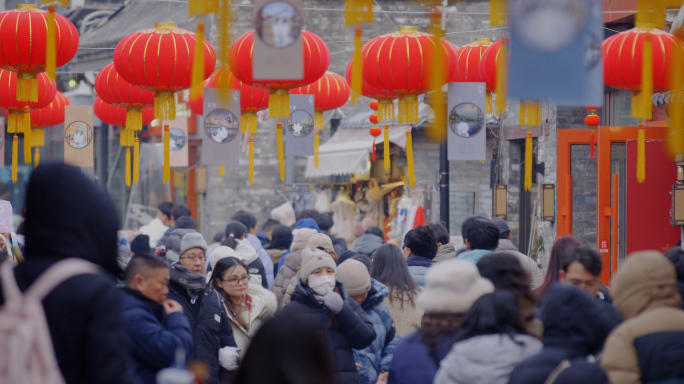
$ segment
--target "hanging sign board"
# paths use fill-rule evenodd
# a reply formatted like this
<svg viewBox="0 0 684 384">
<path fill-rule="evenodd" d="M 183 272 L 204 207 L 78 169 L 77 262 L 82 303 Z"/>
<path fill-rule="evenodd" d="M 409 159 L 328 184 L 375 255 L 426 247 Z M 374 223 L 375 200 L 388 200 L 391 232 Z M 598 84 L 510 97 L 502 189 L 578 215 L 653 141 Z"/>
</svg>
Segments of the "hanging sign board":
<svg viewBox="0 0 684 384">
<path fill-rule="evenodd" d="M 304 78 L 303 61 L 303 47 L 301 33 L 303 25 L 302 10 L 303 0 L 254 0 L 254 25 L 253 78 L 257 80 L 269 79 L 274 80 L 285 80 L 289 79 L 298 80 Z"/>
<path fill-rule="evenodd" d="M 590 0 L 510 0 L 509 22 L 511 34 L 510 69 L 509 96 L 529 100 L 549 99 L 557 105 L 583 106 L 595 100 L 588 98 L 589 92 L 587 79 L 601 60 L 601 39 L 593 35 Z"/>
<path fill-rule="evenodd" d="M 79 167 L 94 167 L 94 145 L 93 140 L 94 136 L 93 125 L 93 106 L 65 106 L 64 136 L 64 162 Z"/>
<path fill-rule="evenodd" d="M 447 126 L 448 160 L 486 160 L 486 135 L 485 106 L 486 92 L 485 83 L 449 83 L 448 94 Z"/>
<path fill-rule="evenodd" d="M 170 167 L 187 167 L 189 164 L 189 158 L 188 154 L 189 150 L 188 127 L 188 116 L 177 116 L 176 120 L 172 121 L 163 121 L 162 125 L 169 125 L 170 147 Z"/>
<path fill-rule="evenodd" d="M 289 157 L 300 156 L 314 156 L 314 139 L 315 135 L 314 122 L 314 95 L 307 95 L 299 94 L 297 95 L 290 95 L 290 116 L 287 120 L 286 124 L 285 151 L 285 156 Z"/>
<path fill-rule="evenodd" d="M 201 162 L 206 165 L 238 167 L 239 163 L 240 145 L 240 92 L 231 90 L 229 96 L 226 100 L 222 100 L 219 89 L 205 88 L 204 93 L 204 113 L 200 128 L 202 132 L 202 151 Z"/>
</svg>

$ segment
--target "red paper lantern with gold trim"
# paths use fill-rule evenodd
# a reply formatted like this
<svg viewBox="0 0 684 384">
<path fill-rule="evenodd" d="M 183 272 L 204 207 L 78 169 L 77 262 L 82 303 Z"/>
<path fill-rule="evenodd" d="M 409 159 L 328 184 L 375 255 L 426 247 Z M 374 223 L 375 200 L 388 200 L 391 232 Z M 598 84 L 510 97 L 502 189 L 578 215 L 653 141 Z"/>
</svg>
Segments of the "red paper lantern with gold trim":
<svg viewBox="0 0 684 384">
<path fill-rule="evenodd" d="M 303 57 L 304 75 L 302 79 L 280 80 L 255 80 L 253 76 L 252 55 L 254 43 L 254 31 L 252 30 L 239 37 L 233 44 L 229 52 L 228 63 L 232 71 L 237 78 L 248 85 L 270 90 L 269 103 L 270 117 L 281 118 L 289 117 L 289 90 L 309 84 L 314 82 L 324 75 L 330 64 L 330 53 L 327 46 L 320 37 L 313 33 L 305 30 L 301 33 L 303 48 Z"/>
<path fill-rule="evenodd" d="M 151 91 L 133 85 L 120 76 L 115 67 L 114 63 L 110 63 L 101 69 L 95 80 L 95 88 L 98 95 L 105 103 L 124 108 L 127 112 L 126 124 L 126 128 L 139 131 L 143 127 L 142 109 L 153 107 L 155 94 Z"/>
<path fill-rule="evenodd" d="M 115 127 L 122 128 L 120 143 L 121 146 L 133 146 L 133 140 L 135 136 L 135 132 L 131 130 L 125 130 L 127 116 L 127 112 L 125 108 L 119 107 L 105 102 L 100 96 L 96 97 L 93 107 L 95 115 L 104 123 Z M 142 109 L 142 125 L 149 125 L 154 119 L 154 108 L 150 107 Z"/>
<path fill-rule="evenodd" d="M 155 118 L 166 120 L 175 120 L 175 107 L 174 92 L 186 89 L 191 86 L 193 56 L 197 35 L 193 32 L 175 27 L 175 23 L 171 22 L 155 23 L 155 28 L 132 33 L 125 37 L 118 43 L 114 53 L 114 63 L 117 71 L 125 80 L 134 85 L 155 92 Z M 204 46 L 204 78 L 210 77 L 216 63 L 216 55 L 214 50 L 207 40 L 203 40 Z"/>
<path fill-rule="evenodd" d="M 362 95 L 374 99 L 378 100 L 378 109 L 379 119 L 382 121 L 390 121 L 395 120 L 394 102 L 399 96 L 393 93 L 383 91 L 375 87 L 364 79 L 362 86 Z M 354 58 L 348 64 L 345 71 L 345 77 L 348 83 L 350 83 L 354 64 Z"/>
<path fill-rule="evenodd" d="M 485 82 L 487 90 L 496 90 L 497 72 L 497 65 L 500 55 L 504 39 L 500 39 L 485 48 L 479 63 L 480 81 Z"/>
<path fill-rule="evenodd" d="M 37 74 L 46 70 L 46 47 L 48 39 L 48 12 L 37 8 L 37 4 L 18 4 L 17 9 L 0 13 L 0 63 L 0 68 L 14 71 L 19 73 L 19 86 L 15 93 L 17 100 L 22 101 L 30 100 L 37 103 L 39 95 L 36 80 Z M 56 67 L 61 67 L 73 58 L 78 50 L 79 36 L 74 25 L 65 17 L 55 13 L 56 61 Z"/>
<path fill-rule="evenodd" d="M 32 128 L 46 128 L 63 123 L 65 119 L 65 107 L 71 104 L 65 95 L 61 91 L 56 91 L 54 98 L 48 106 L 40 109 L 31 111 L 31 124 Z M 33 143 L 34 147 L 37 144 Z"/>
<path fill-rule="evenodd" d="M 302 87 L 291 89 L 290 94 L 310 94 L 314 95 L 315 113 L 315 129 L 319 130 L 323 129 L 324 121 L 323 116 L 323 112 L 341 107 L 348 101 L 350 94 L 350 88 L 345 78 L 333 72 L 327 71 L 324 75 L 315 82 Z"/>
<path fill-rule="evenodd" d="M 399 123 L 418 123 L 418 104 L 417 95 L 424 94 L 430 90 L 431 76 L 435 76 L 433 68 L 444 68 L 440 80 L 433 84 L 439 83 L 439 87 L 447 82 L 455 66 L 455 53 L 449 42 L 438 37 L 439 44 L 435 44 L 435 37 L 431 34 L 420 32 L 414 26 L 400 26 L 398 32 L 382 35 L 371 40 L 363 47 L 364 67 L 364 79 L 373 86 L 385 92 L 390 92 L 399 95 Z"/>
<path fill-rule="evenodd" d="M 455 69 L 450 78 L 450 82 L 485 82 L 480 70 L 480 63 L 487 48 L 493 44 L 491 38 L 476 38 L 475 42 L 463 46 L 459 48 L 455 49 L 456 62 Z M 492 97 L 492 93 L 496 90 L 487 83 L 486 90 L 486 113 L 493 113 Z"/>
<path fill-rule="evenodd" d="M 16 97 L 17 77 L 17 72 L 0 69 L 0 84 L 4 84 L 0 89 L 0 107 L 9 110 L 8 133 L 23 133 L 26 128 L 25 124 L 26 118 L 24 115 L 26 108 L 30 111 L 47 107 L 55 97 L 56 90 L 56 86 L 43 71 L 37 75 L 37 101 L 17 101 Z M 30 120 L 30 113 L 28 117 Z"/>
</svg>

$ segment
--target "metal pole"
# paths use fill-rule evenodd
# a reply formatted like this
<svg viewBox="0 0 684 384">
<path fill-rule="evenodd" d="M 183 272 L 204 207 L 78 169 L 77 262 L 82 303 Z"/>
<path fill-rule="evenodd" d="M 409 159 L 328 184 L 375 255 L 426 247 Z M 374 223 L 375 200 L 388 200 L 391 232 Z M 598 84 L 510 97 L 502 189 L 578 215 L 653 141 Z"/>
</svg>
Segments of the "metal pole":
<svg viewBox="0 0 684 384">
<path fill-rule="evenodd" d="M 440 207 L 440 221 L 444 223 L 449 231 L 449 163 L 447 155 L 447 144 L 445 140 L 440 143 L 440 166 L 439 173 Z"/>
</svg>

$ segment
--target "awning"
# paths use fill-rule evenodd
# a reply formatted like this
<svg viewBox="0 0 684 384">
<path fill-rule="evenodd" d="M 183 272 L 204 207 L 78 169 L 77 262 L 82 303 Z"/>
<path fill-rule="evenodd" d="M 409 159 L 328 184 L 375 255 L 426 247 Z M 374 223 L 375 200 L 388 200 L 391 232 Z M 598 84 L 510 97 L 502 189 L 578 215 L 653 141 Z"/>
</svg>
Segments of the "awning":
<svg viewBox="0 0 684 384">
<path fill-rule="evenodd" d="M 327 177 L 335 175 L 346 175 L 367 172 L 367 165 L 371 150 L 373 138 L 366 129 L 347 128 L 338 130 L 327 142 L 319 146 L 319 168 L 313 168 L 313 157 L 308 157 L 305 175 L 306 178 Z M 406 131 L 409 126 L 389 126 L 389 141 L 404 149 L 406 145 Z M 384 134 L 376 137 L 376 144 L 384 143 Z"/>
</svg>

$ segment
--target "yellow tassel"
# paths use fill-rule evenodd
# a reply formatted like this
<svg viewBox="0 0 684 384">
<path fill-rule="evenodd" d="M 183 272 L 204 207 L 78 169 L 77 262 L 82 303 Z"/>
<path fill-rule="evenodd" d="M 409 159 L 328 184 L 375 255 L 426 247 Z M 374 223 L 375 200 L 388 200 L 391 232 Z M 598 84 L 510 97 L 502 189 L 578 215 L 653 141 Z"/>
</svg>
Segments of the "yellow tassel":
<svg viewBox="0 0 684 384">
<path fill-rule="evenodd" d="M 536 126 L 540 126 L 542 121 L 541 114 L 541 103 L 536 101 L 533 105 L 534 109 L 534 125 Z"/>
<path fill-rule="evenodd" d="M 13 137 L 12 150 L 12 164 L 11 179 L 13 183 L 17 182 L 18 157 L 18 138 L 16 134 L 16 132 Z"/>
<path fill-rule="evenodd" d="M 289 118 L 289 96 L 288 91 L 279 89 L 274 92 L 270 93 L 269 98 L 269 113 L 271 118 Z"/>
<path fill-rule="evenodd" d="M 389 172 L 390 168 L 390 153 L 389 132 L 389 124 L 385 124 L 384 133 L 383 152 L 384 150 L 384 170 Z"/>
<path fill-rule="evenodd" d="M 497 113 L 500 115 L 504 113 L 506 108 L 506 102 L 508 87 L 508 43 L 504 40 L 498 53 L 497 59 L 496 94 L 497 92 L 496 109 Z M 496 1 L 498 0 L 491 0 Z"/>
<path fill-rule="evenodd" d="M 653 14 L 652 19 L 653 17 L 654 28 L 660 29 L 666 25 L 666 1 L 654 1 L 652 6 L 653 8 Z"/>
<path fill-rule="evenodd" d="M 219 166 L 219 172 L 220 176 L 224 176 L 225 174 L 225 167 L 223 166 Z"/>
<path fill-rule="evenodd" d="M 40 149 L 38 148 L 35 149 L 34 165 L 34 169 L 38 167 L 40 160 Z"/>
<path fill-rule="evenodd" d="M 391 121 L 395 120 L 394 99 L 378 99 L 378 114 L 381 121 Z"/>
<path fill-rule="evenodd" d="M 684 155 L 684 108 L 682 94 L 682 86 L 684 86 L 684 78 L 681 69 L 684 64 L 681 49 L 675 49 L 673 55 L 673 59 L 671 60 L 668 75 L 670 80 L 669 87 L 672 91 L 672 99 L 668 106 L 668 113 L 670 117 L 670 127 L 672 134 L 670 142 L 670 148 L 673 154 L 678 155 Z"/>
<path fill-rule="evenodd" d="M 205 79 L 204 64 L 204 23 L 199 21 L 197 28 L 196 40 L 195 45 L 193 62 L 192 64 L 191 87 L 190 98 L 194 100 L 202 96 L 203 88 L 203 82 Z"/>
<path fill-rule="evenodd" d="M 21 72 L 17 72 L 17 83 L 16 90 L 17 101 L 29 101 L 36 102 L 38 101 L 37 82 L 36 74 L 27 73 Z"/>
<path fill-rule="evenodd" d="M 410 123 L 419 123 L 418 114 L 418 101 L 416 95 L 403 95 L 399 100 L 399 118 L 398 120 L 399 124 Z"/>
<path fill-rule="evenodd" d="M 25 126 L 24 133 L 24 144 L 23 142 L 24 150 L 24 163 L 27 164 L 31 164 L 32 160 L 32 149 L 31 151 L 32 145 L 32 139 L 31 141 L 32 136 L 30 124 L 27 126 Z"/>
<path fill-rule="evenodd" d="M 639 116 L 634 116 L 635 118 L 647 120 L 652 120 L 652 105 L 653 83 L 653 63 L 652 38 L 650 33 L 646 33 L 645 39 L 643 47 L 641 81 L 641 89 L 639 94 L 640 102 L 640 112 Z"/>
<path fill-rule="evenodd" d="M 506 10 L 507 3 L 506 5 L 507 0 L 490 0 L 490 24 L 493 26 L 506 26 L 506 15 L 507 9 Z"/>
<path fill-rule="evenodd" d="M 521 101 L 520 104 L 519 122 L 519 126 L 526 126 L 527 124 L 527 118 L 528 114 L 527 109 L 527 103 Z"/>
<path fill-rule="evenodd" d="M 314 168 L 318 168 L 319 164 L 319 132 L 318 129 L 315 133 L 314 140 L 314 155 L 313 162 Z"/>
<path fill-rule="evenodd" d="M 634 92 L 632 93 L 631 102 L 631 113 L 633 117 L 638 118 L 635 116 L 640 116 L 642 115 L 641 110 L 641 100 L 638 92 Z"/>
<path fill-rule="evenodd" d="M 163 183 L 166 184 L 170 179 L 171 174 L 170 169 L 170 139 L 169 126 L 165 124 L 164 128 L 163 139 L 163 147 L 164 151 L 163 156 Z"/>
<path fill-rule="evenodd" d="M 241 114 L 241 132 L 246 133 L 248 132 L 253 135 L 257 133 L 257 117 L 255 112 L 245 112 Z"/>
<path fill-rule="evenodd" d="M 120 132 L 120 146 L 123 147 L 129 147 L 133 146 L 134 136 L 134 131 L 122 129 Z"/>
<path fill-rule="evenodd" d="M 357 99 L 362 95 L 363 83 L 363 61 L 361 49 L 362 49 L 362 29 L 360 25 L 357 25 L 355 30 L 354 47 L 354 52 L 353 56 L 354 60 L 352 71 L 351 86 L 352 90 L 351 95 L 351 104 L 354 105 Z"/>
<path fill-rule="evenodd" d="M 231 0 L 220 0 L 220 8 L 217 17 L 215 17 L 215 22 L 216 28 L 219 32 L 218 41 L 218 59 L 221 64 L 226 65 L 227 63 L 227 59 L 231 44 L 231 27 L 232 21 Z M 219 85 L 220 90 L 219 95 L 220 100 L 224 102 L 228 102 L 229 94 L 228 89 L 229 81 L 221 81 Z"/>
<path fill-rule="evenodd" d="M 314 116 L 314 128 L 317 130 L 322 130 L 324 127 L 324 115 L 322 111 L 315 111 Z"/>
<path fill-rule="evenodd" d="M 409 183 L 411 188 L 415 188 L 415 183 L 414 160 L 413 152 L 412 137 L 411 132 L 409 129 L 406 133 L 406 151 L 407 161 L 408 173 Z"/>
<path fill-rule="evenodd" d="M 8 122 L 7 133 L 16 133 L 16 123 L 17 115 L 18 111 L 14 110 L 10 110 L 8 114 Z"/>
<path fill-rule="evenodd" d="M 131 155 L 130 148 L 126 148 L 125 159 L 125 183 L 127 187 L 131 187 Z"/>
<path fill-rule="evenodd" d="M 28 107 L 29 106 L 25 106 L 23 110 L 20 110 L 18 115 L 16 116 L 15 133 L 24 133 L 25 129 L 26 126 L 30 127 L 30 111 Z"/>
<path fill-rule="evenodd" d="M 524 187 L 524 191 L 530 191 L 532 186 L 532 181 L 533 149 L 533 144 L 532 133 L 528 130 L 526 135 L 525 150 L 525 164 Z"/>
<path fill-rule="evenodd" d="M 134 139 L 134 143 L 133 147 L 134 149 L 133 170 L 133 174 L 132 178 L 134 184 L 138 184 L 139 179 L 139 175 L 140 153 L 140 146 L 138 137 L 136 136 Z"/>
<path fill-rule="evenodd" d="M 129 130 L 139 131 L 142 130 L 142 110 L 139 108 L 127 108 L 126 121 L 126 129 Z"/>
<path fill-rule="evenodd" d="M 635 26 L 636 28 L 651 29 L 656 27 L 654 19 L 654 15 L 651 9 L 652 4 L 662 0 L 636 0 L 636 9 Z"/>
<path fill-rule="evenodd" d="M 373 6 L 373 0 L 345 0 L 345 26 L 348 26 L 361 23 L 371 23 L 374 21 Z"/>
<path fill-rule="evenodd" d="M 441 33 L 441 20 L 440 13 L 434 13 L 430 16 L 431 22 L 429 29 L 432 34 L 431 38 L 433 47 L 437 47 L 434 51 L 434 57 L 432 66 L 428 80 L 428 89 L 436 93 L 440 92 L 442 86 L 446 80 L 445 76 L 446 68 L 444 68 L 445 54 L 442 48 L 443 41 L 436 35 Z M 434 141 L 442 141 L 446 140 L 447 125 L 446 118 L 447 114 L 446 105 L 446 101 L 442 101 L 439 97 L 432 97 L 429 104 L 434 112 L 434 118 L 432 122 L 428 124 L 426 131 L 427 137 Z"/>
<path fill-rule="evenodd" d="M 250 184 L 254 184 L 254 144 L 253 139 L 251 136 L 249 139 L 249 167 L 248 180 Z"/>
<path fill-rule="evenodd" d="M 56 31 L 54 9 L 54 5 L 49 5 L 48 8 L 47 33 L 46 52 L 45 56 L 46 60 L 45 71 L 50 79 L 54 81 L 56 80 Z"/>
<path fill-rule="evenodd" d="M 486 113 L 488 114 L 492 114 L 493 112 L 493 101 L 492 92 L 490 91 L 486 91 Z"/>
<path fill-rule="evenodd" d="M 42 147 L 46 144 L 44 144 L 45 134 L 44 129 L 32 129 L 31 139 L 31 143 L 32 147 Z"/>
<path fill-rule="evenodd" d="M 172 92 L 156 92 L 154 101 L 155 105 L 154 108 L 155 115 L 155 119 L 166 120 L 170 121 L 176 119 L 176 113 L 174 93 Z"/>
<path fill-rule="evenodd" d="M 637 172 L 636 176 L 638 183 L 643 184 L 645 180 L 645 132 L 644 128 L 642 124 L 640 124 L 638 132 L 638 137 L 637 146 L 638 144 L 637 153 Z"/>
<path fill-rule="evenodd" d="M 285 166 L 284 153 L 283 140 L 282 123 L 278 122 L 277 125 L 277 149 L 279 161 L 280 174 L 281 178 L 281 182 L 284 182 L 285 176 Z"/>
</svg>

